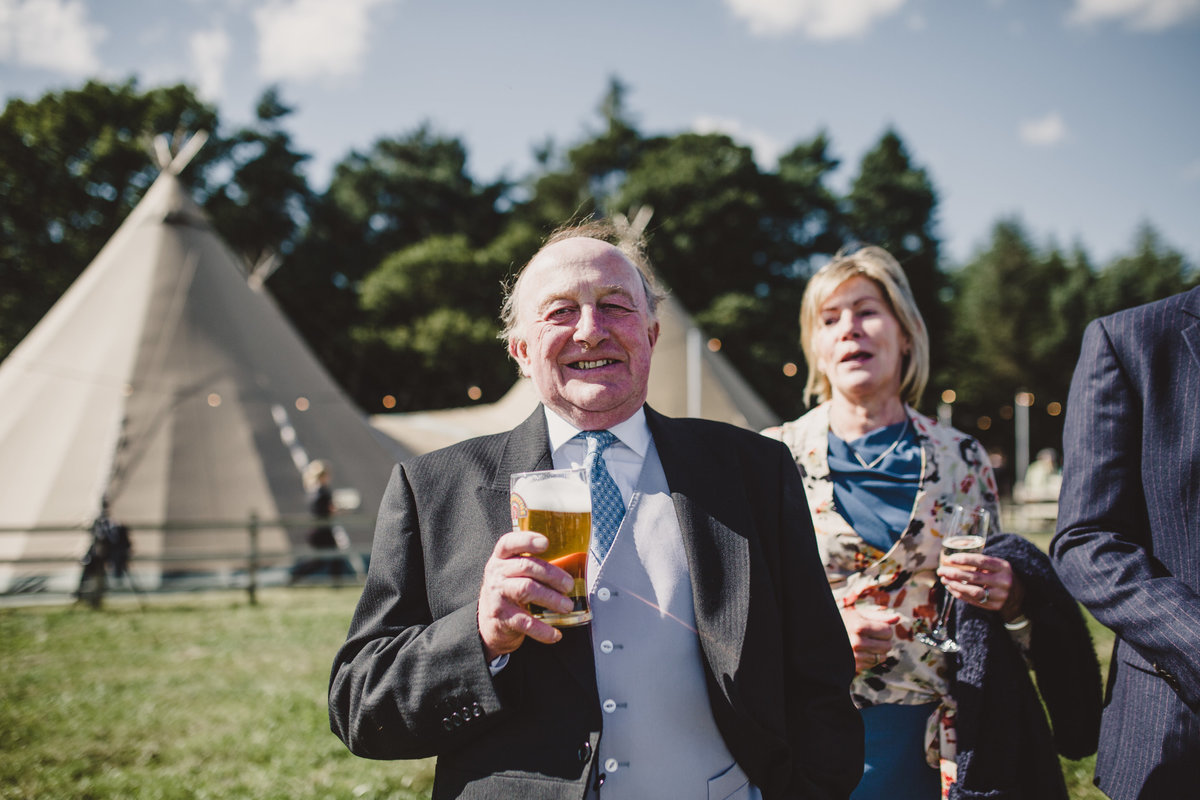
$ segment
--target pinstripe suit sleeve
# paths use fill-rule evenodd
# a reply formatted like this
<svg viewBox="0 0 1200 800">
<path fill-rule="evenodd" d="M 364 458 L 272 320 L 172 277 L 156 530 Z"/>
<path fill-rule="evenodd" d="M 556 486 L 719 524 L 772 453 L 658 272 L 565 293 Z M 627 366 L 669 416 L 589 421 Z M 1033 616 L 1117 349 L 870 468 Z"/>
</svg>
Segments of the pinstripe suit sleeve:
<svg viewBox="0 0 1200 800">
<path fill-rule="evenodd" d="M 1149 351 L 1159 333 L 1148 319 L 1128 315 L 1094 321 L 1086 331 L 1079 361 L 1073 377 L 1064 432 L 1064 473 L 1057 534 L 1051 545 L 1051 556 L 1063 582 L 1087 609 L 1146 661 L 1144 667 L 1159 673 L 1190 708 L 1200 711 L 1200 596 L 1164 564 L 1168 548 L 1174 557 L 1188 540 L 1185 529 L 1163 530 L 1161 519 L 1181 520 L 1183 512 L 1164 514 L 1158 503 L 1184 504 L 1184 496 L 1177 484 L 1184 479 L 1167 454 L 1146 446 L 1149 437 L 1159 433 L 1155 417 L 1164 413 L 1179 415 L 1196 414 L 1195 408 L 1182 408 L 1172 402 L 1170 381 L 1157 374 L 1167 363 L 1153 359 Z M 1148 500 L 1147 486 L 1159 493 Z"/>
</svg>

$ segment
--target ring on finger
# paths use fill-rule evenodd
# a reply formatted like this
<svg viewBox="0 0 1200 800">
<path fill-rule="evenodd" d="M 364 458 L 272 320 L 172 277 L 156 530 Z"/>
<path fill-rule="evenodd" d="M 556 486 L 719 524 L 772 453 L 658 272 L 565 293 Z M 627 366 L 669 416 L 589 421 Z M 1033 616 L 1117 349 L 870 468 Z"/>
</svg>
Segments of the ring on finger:
<svg viewBox="0 0 1200 800">
<path fill-rule="evenodd" d="M 987 605 L 990 601 L 990 587 L 984 587 L 984 590 L 981 602 L 983 605 Z"/>
</svg>

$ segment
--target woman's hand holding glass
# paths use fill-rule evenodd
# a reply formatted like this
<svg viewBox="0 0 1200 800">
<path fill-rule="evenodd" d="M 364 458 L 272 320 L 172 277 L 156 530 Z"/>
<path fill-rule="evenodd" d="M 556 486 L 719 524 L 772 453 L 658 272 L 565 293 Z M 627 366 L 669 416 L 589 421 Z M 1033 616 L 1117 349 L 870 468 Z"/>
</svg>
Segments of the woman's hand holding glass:
<svg viewBox="0 0 1200 800">
<path fill-rule="evenodd" d="M 893 635 L 893 625 L 901 619 L 898 614 L 884 607 L 863 607 L 854 606 L 841 608 L 842 619 L 848 634 L 855 661 L 856 673 L 872 668 L 884 662 L 892 647 Z"/>
<path fill-rule="evenodd" d="M 944 557 L 937 571 L 948 593 L 957 599 L 981 608 L 1000 612 L 1006 622 L 1020 617 L 1023 589 L 1009 562 L 1003 559 L 981 553 L 959 553 Z"/>
</svg>

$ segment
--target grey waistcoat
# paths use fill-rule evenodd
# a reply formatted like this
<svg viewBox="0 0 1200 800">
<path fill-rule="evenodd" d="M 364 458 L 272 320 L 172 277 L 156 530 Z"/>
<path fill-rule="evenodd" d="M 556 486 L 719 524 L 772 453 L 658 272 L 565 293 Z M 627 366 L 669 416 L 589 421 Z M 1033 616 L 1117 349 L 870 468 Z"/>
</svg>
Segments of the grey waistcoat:
<svg viewBox="0 0 1200 800">
<path fill-rule="evenodd" d="M 597 760 L 604 779 L 599 793 L 602 800 L 651 800 L 655 798 L 737 800 L 759 796 L 727 749 L 712 717 L 704 676 L 687 563 L 675 510 L 656 448 L 651 444 L 626 514 L 609 553 L 601 565 L 590 555 L 588 569 L 590 602 L 593 610 L 592 639 L 603 722 Z"/>
</svg>

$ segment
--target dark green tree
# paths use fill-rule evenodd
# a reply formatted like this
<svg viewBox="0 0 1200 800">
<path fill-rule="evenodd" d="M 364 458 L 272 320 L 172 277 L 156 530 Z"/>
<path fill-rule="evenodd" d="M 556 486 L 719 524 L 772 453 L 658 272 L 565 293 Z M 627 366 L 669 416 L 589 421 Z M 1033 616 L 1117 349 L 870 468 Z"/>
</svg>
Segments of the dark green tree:
<svg viewBox="0 0 1200 800">
<path fill-rule="evenodd" d="M 512 386 L 516 376 L 498 337 L 503 283 L 511 269 L 513 251 L 537 247 L 521 229 L 515 228 L 486 247 L 474 247 L 464 235 L 434 236 L 391 255 L 362 282 L 361 305 L 366 320 L 352 328 L 355 341 L 364 348 L 370 368 L 361 379 L 364 396 L 395 397 L 397 411 L 469 404 L 472 386 L 479 390 L 476 399 L 494 401 Z"/>
<path fill-rule="evenodd" d="M 899 135 L 893 130 L 887 130 L 873 149 L 865 154 L 846 200 L 846 221 L 848 240 L 885 247 L 903 265 L 930 334 L 932 363 L 935 371 L 947 356 L 944 342 L 945 322 L 939 297 L 944 281 L 940 268 L 940 242 L 935 233 L 936 191 L 925 169 L 915 165 Z"/>
<path fill-rule="evenodd" d="M 580 219 L 595 214 L 608 215 L 625 211 L 613 204 L 630 171 L 638 163 L 645 145 L 626 104 L 627 86 L 613 76 L 597 108 L 601 123 L 598 130 L 560 154 L 551 140 L 534 149 L 539 169 L 525 181 L 528 199 L 514 209 L 513 218 L 526 225 L 549 231 L 569 220 Z"/>
<path fill-rule="evenodd" d="M 0 116 L 0 358 L 4 357 L 37 322 L 93 258 L 140 199 L 159 171 L 150 154 L 153 136 L 181 131 L 217 130 L 217 111 L 198 100 L 190 88 L 179 86 L 140 90 L 133 79 L 117 85 L 91 81 L 81 88 L 50 93 L 33 102 L 11 99 Z M 202 150 L 187 174 L 201 197 L 205 194 L 205 168 L 214 154 Z"/>
<path fill-rule="evenodd" d="M 378 408 L 378 344 L 394 340 L 362 330 L 359 291 L 363 281 L 389 257 L 434 237 L 461 236 L 473 247 L 481 247 L 495 239 L 504 218 L 496 208 L 507 187 L 504 182 L 478 185 L 466 171 L 467 153 L 462 142 L 436 133 L 426 124 L 404 137 L 379 139 L 366 153 L 353 152 L 335 166 L 329 188 L 312 202 L 307 213 L 308 226 L 302 239 L 270 285 L 299 329 L 337 379 L 364 408 Z M 401 377 L 419 384 L 413 391 L 433 388 L 425 378 L 410 370 Z M 383 305 L 396 299 L 393 293 L 371 307 L 370 314 L 388 316 Z"/>
<path fill-rule="evenodd" d="M 649 253 L 662 278 L 689 311 L 699 312 L 722 293 L 766 291 L 770 283 L 771 265 L 778 262 L 777 244 L 763 219 L 772 216 L 780 194 L 777 180 L 760 172 L 748 147 L 738 144 L 724 134 L 683 134 L 646 141 L 644 155 L 630 172 L 614 204 L 620 211 L 649 206 L 655 212 L 650 225 Z"/>
<path fill-rule="evenodd" d="M 1030 410 L 1032 447 L 1061 447 L 1061 409 L 1065 404 L 1073 365 L 1077 356 L 1092 283 L 1091 269 L 1083 252 L 1077 249 L 1069 258 L 1053 247 L 1041 252 L 1031 242 L 1020 222 L 1011 219 L 996 223 L 989 246 L 953 276 L 954 293 L 951 305 L 950 360 L 932 387 L 937 394 L 948 388 L 956 391 L 955 423 L 991 446 L 1010 451 L 1014 438 L 1012 423 L 1015 396 L 1018 391 L 1033 393 L 1035 405 Z M 992 427 L 977 430 L 977 419 L 989 418 Z"/>
<path fill-rule="evenodd" d="M 766 269 L 761 282 L 751 289 L 721 293 L 695 316 L 703 328 L 721 341 L 725 351 L 766 402 L 784 418 L 793 418 L 804 411 L 802 394 L 805 366 L 799 344 L 799 307 L 808 275 L 812 272 L 814 258 L 829 255 L 841 245 L 839 199 L 825 183 L 840 163 L 830 154 L 830 142 L 822 132 L 809 141 L 800 142 L 780 158 L 777 174 L 764 173 L 763 242 L 755 257 L 765 259 Z"/>
<path fill-rule="evenodd" d="M 263 93 L 257 105 L 255 125 L 241 129 L 223 143 L 222 163 L 231 171 L 230 181 L 213 189 L 205 204 L 205 210 L 227 243 L 238 253 L 252 261 L 266 253 L 288 254 L 293 250 L 312 196 L 302 168 L 310 156 L 295 150 L 290 135 L 283 127 L 283 122 L 295 110 L 282 102 L 278 89 L 273 87 Z"/>
<path fill-rule="evenodd" d="M 1116 259 L 1105 267 L 1098 276 L 1092 298 L 1091 315 L 1099 316 L 1166 297 L 1185 290 L 1200 282 L 1200 273 L 1189 266 L 1181 254 L 1168 246 L 1157 231 L 1149 223 L 1143 223 L 1135 236 L 1133 254 Z"/>
</svg>

